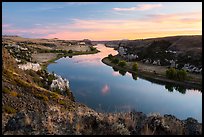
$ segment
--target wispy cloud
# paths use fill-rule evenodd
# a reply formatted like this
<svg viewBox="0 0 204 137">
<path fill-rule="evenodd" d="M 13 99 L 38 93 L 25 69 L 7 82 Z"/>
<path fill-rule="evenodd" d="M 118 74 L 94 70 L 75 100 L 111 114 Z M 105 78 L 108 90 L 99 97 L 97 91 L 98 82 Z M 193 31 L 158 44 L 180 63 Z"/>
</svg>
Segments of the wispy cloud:
<svg viewBox="0 0 204 137">
<path fill-rule="evenodd" d="M 172 22 L 170 23 L 175 22 L 192 23 L 201 22 L 202 20 L 202 13 L 200 12 L 185 12 L 187 13 L 182 13 L 166 14 L 150 14 L 145 16 L 147 17 L 144 17 L 148 20 L 152 20 L 153 21 L 162 23 L 163 22 L 170 22 L 168 23 Z"/>
<path fill-rule="evenodd" d="M 84 5 L 82 6 L 87 5 L 98 4 L 102 2 L 66 2 L 66 5 L 75 5 L 79 6 Z"/>
<path fill-rule="evenodd" d="M 185 12 L 187 13 L 167 14 L 155 14 L 147 15 L 141 19 L 117 20 L 98 20 L 78 19 L 74 19 L 67 23 L 61 23 L 42 25 L 35 25 L 31 28 L 27 29 L 11 27 L 4 27 L 3 32 L 4 34 L 8 33 L 10 34 L 15 33 L 26 35 L 30 34 L 31 35 L 42 36 L 42 34 L 44 38 L 52 38 L 57 37 L 60 39 L 81 39 L 88 38 L 92 40 L 112 40 L 128 38 L 129 39 L 135 39 L 151 37 L 155 37 L 171 35 L 199 34 L 202 34 L 202 12 Z M 5 24 L 4 24 L 4 26 L 10 26 Z"/>
<path fill-rule="evenodd" d="M 162 7 L 162 4 L 141 4 L 139 5 L 134 7 L 126 8 L 113 8 L 113 10 L 118 11 L 144 11 L 153 9 Z"/>
<path fill-rule="evenodd" d="M 11 24 L 2 24 L 3 29 L 4 28 L 8 28 L 11 27 Z"/>
</svg>

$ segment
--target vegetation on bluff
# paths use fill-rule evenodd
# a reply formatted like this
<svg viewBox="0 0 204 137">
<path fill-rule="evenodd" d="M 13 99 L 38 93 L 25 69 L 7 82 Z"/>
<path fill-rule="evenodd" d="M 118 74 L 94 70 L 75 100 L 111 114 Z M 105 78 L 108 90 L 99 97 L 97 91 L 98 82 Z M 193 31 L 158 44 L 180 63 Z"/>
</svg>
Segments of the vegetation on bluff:
<svg viewBox="0 0 204 137">
<path fill-rule="evenodd" d="M 174 68 L 170 68 L 166 70 L 166 77 L 170 79 L 181 81 L 183 81 L 187 79 L 187 72 L 184 70 L 178 70 Z"/>
</svg>

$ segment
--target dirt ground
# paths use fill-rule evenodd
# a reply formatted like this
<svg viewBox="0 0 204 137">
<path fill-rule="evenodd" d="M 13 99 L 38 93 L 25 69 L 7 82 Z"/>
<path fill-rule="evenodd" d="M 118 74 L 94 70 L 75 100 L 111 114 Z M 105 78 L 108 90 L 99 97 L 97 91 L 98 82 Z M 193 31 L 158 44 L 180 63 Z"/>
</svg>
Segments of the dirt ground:
<svg viewBox="0 0 204 137">
<path fill-rule="evenodd" d="M 163 66 L 158 66 L 149 64 L 145 64 L 141 62 L 137 62 L 138 64 L 138 69 L 144 71 L 150 72 L 154 72 L 154 70 L 157 74 L 164 75 L 165 75 L 165 73 L 167 69 L 167 67 Z M 189 76 L 195 79 L 195 80 L 199 80 L 199 81 L 201 80 L 202 82 L 202 76 L 203 75 L 199 74 L 188 73 L 188 77 Z M 134 62 L 130 62 L 127 64 L 132 66 L 131 64 L 135 63 Z"/>
<path fill-rule="evenodd" d="M 32 54 L 33 61 L 35 61 L 39 63 L 47 62 L 48 61 L 57 57 L 57 54 L 55 53 L 38 53 L 36 54 Z"/>
<path fill-rule="evenodd" d="M 67 50 L 78 51 L 87 52 L 85 51 L 90 51 L 90 50 L 89 46 L 78 45 L 75 45 L 71 46 L 58 46 L 57 49 L 60 50 L 60 49 L 63 50 Z"/>
</svg>

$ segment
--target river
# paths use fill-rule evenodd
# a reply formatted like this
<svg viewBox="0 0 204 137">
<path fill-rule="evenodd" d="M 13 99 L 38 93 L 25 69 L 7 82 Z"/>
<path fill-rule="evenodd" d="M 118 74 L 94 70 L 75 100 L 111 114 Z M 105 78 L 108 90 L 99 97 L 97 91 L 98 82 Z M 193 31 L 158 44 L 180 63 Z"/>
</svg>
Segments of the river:
<svg viewBox="0 0 204 137">
<path fill-rule="evenodd" d="M 129 111 L 133 110 L 142 112 L 146 114 L 156 113 L 160 113 L 162 115 L 167 114 L 171 114 L 182 120 L 188 117 L 192 117 L 196 119 L 200 122 L 202 122 L 202 92 L 198 90 L 194 89 L 186 89 L 183 87 L 175 87 L 171 85 L 164 85 L 150 81 L 137 77 L 135 80 L 130 73 L 119 72 L 115 70 L 111 67 L 106 65 L 101 62 L 101 59 L 105 57 L 109 54 L 115 55 L 118 53 L 112 48 L 105 47 L 103 44 L 99 44 L 96 46 L 100 52 L 96 54 L 74 56 L 72 57 L 64 57 L 56 61 L 56 63 L 51 64 L 47 67 L 49 72 L 53 72 L 69 80 L 70 84 L 71 91 L 72 91 L 76 101 L 85 104 L 91 108 L 97 111 L 104 112 L 116 112 Z"/>
</svg>

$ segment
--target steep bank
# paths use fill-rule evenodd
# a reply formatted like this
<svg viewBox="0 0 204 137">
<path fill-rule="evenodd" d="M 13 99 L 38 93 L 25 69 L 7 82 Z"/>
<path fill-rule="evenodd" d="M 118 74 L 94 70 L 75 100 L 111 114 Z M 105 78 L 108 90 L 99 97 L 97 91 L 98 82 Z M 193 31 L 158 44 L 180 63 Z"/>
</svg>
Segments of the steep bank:
<svg viewBox="0 0 204 137">
<path fill-rule="evenodd" d="M 153 69 L 152 72 L 148 71 L 146 71 L 140 68 L 140 65 L 138 68 L 138 73 L 133 72 L 130 66 L 133 66 L 131 65 L 123 67 L 121 67 L 113 63 L 111 63 L 111 61 L 107 58 L 109 57 L 106 57 L 102 59 L 102 62 L 105 64 L 115 68 L 118 70 L 121 70 L 129 72 L 134 75 L 139 76 L 146 79 L 150 80 L 154 80 L 159 81 L 163 83 L 165 82 L 167 83 L 171 83 L 177 85 L 185 86 L 187 88 L 195 88 L 201 90 L 202 88 L 202 82 L 198 81 L 184 81 L 184 82 L 172 80 L 168 79 L 162 75 L 158 73 L 154 73 Z"/>
<path fill-rule="evenodd" d="M 37 135 L 54 134 L 64 135 L 87 134 L 103 134 L 107 135 L 111 134 L 115 135 L 120 134 L 135 134 L 133 135 L 147 134 L 202 134 L 202 124 L 191 118 L 184 120 L 180 120 L 170 115 L 161 116 L 157 115 L 152 115 L 148 116 L 140 112 L 120 113 L 112 113 L 108 114 L 104 113 L 99 113 L 79 103 L 75 102 L 68 96 L 64 96 L 52 91 L 48 90 L 39 86 L 34 79 L 34 77 L 25 71 L 19 69 L 13 57 L 3 48 L 3 68 L 2 83 L 3 87 L 2 94 L 2 134 L 22 134 L 26 135 L 31 134 Z"/>
</svg>

